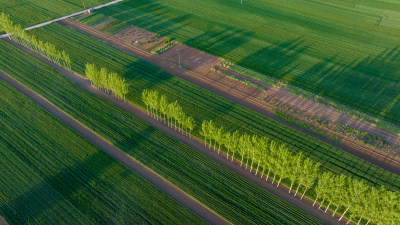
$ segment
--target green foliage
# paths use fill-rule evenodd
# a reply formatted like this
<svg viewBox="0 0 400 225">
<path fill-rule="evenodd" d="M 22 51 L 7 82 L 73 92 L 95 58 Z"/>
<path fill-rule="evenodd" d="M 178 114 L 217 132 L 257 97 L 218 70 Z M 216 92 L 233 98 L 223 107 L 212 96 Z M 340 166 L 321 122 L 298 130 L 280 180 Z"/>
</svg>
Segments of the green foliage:
<svg viewBox="0 0 400 225">
<path fill-rule="evenodd" d="M 180 130 L 178 131 L 184 131 L 191 136 L 191 132 L 192 132 L 195 126 L 195 120 L 191 117 L 186 115 L 183 111 L 182 107 L 175 101 L 169 104 L 167 98 L 164 94 L 159 97 L 158 91 L 145 89 L 142 93 L 142 102 L 147 106 L 147 111 L 151 113 L 156 119 L 162 118 L 161 113 L 164 117 L 164 122 L 167 121 L 168 125 L 172 127 L 173 121 L 175 121 L 174 126 Z M 178 127 L 176 126 L 178 122 Z"/>
<path fill-rule="evenodd" d="M 210 120 L 218 118 L 217 124 L 224 127 L 226 131 L 240 130 L 249 134 L 267 137 L 271 140 L 287 143 L 287 148 L 295 153 L 301 152 L 315 161 L 321 163 L 321 171 L 337 174 L 342 173 L 358 179 L 364 179 L 372 184 L 385 186 L 391 190 L 400 190 L 400 176 L 387 171 L 340 149 L 331 146 L 305 134 L 281 124 L 238 104 L 219 96 L 181 79 L 161 71 L 159 67 L 154 66 L 146 62 L 72 29 L 57 24 L 54 24 L 32 31 L 42 39 L 62 44 L 64 49 L 69 50 L 74 63 L 72 67 L 74 71 L 84 74 L 86 61 L 94 62 L 120 74 L 126 79 L 130 86 L 130 91 L 127 96 L 127 100 L 145 109 L 146 107 L 142 100 L 142 93 L 144 89 L 155 89 L 164 94 L 170 101 L 179 99 L 179 104 L 185 111 L 186 115 L 191 115 L 197 124 L 201 124 L 203 120 Z M 202 139 L 200 135 L 201 127 L 197 126 L 191 134 Z"/>
<path fill-rule="evenodd" d="M 247 1 L 242 5 L 237 0 L 206 0 L 202 1 L 182 0 L 161 0 L 157 1 L 139 0 L 127 0 L 120 4 L 101 9 L 98 13 L 175 39 L 180 42 L 228 60 L 261 73 L 284 81 L 314 93 L 395 123 L 400 125 L 400 103 L 398 99 L 400 92 L 400 57 L 397 38 L 400 34 L 398 19 L 400 15 L 400 2 L 392 0 L 383 1 L 365 0 L 360 1 L 330 0 L 290 0 L 286 1 L 272 0 Z M 369 43 L 376 43 L 372 48 Z M 384 17 L 383 22 L 379 22 Z"/>
<path fill-rule="evenodd" d="M 0 215 L 4 217 L 10 225 L 15 224 L 126 224 L 158 223 L 162 220 L 164 224 L 204 224 L 203 220 L 185 207 L 178 203 L 147 181 L 109 156 L 36 104 L 4 82 L 0 80 L 0 88 L 3 92 L 0 96 L 0 203 Z M 61 76 L 56 73 L 52 76 Z"/>
<path fill-rule="evenodd" d="M 94 85 L 108 92 L 111 91 L 113 95 L 120 99 L 125 100 L 126 96 L 129 92 L 129 88 L 124 78 L 119 77 L 116 73 L 108 72 L 106 68 L 97 69 L 95 65 L 93 64 L 87 63 L 86 66 L 85 72 L 86 76 L 92 83 Z"/>
<path fill-rule="evenodd" d="M 136 118 L 127 112 L 100 98 L 96 97 L 80 88 L 67 78 L 48 66 L 25 54 L 6 43 L 0 41 L 0 53 L 5 60 L 0 60 L 0 69 L 6 72 L 44 97 L 71 116 L 124 151 L 144 165 L 150 168 L 167 180 L 181 189 L 206 206 L 231 222 L 237 224 L 288 224 L 292 223 L 303 224 L 320 224 L 316 219 L 270 193 L 266 190 L 243 178 L 200 153 Z M 148 65 L 144 63 L 139 67 L 136 63 L 134 68 L 139 68 L 148 76 L 157 73 Z M 142 102 L 142 96 L 143 87 L 136 86 L 134 90 L 138 90 L 137 101 L 142 107 L 146 107 Z M 183 98 L 179 98 L 179 103 L 185 111 L 190 109 L 182 104 Z M 177 99 L 168 96 L 166 90 L 156 88 L 170 99 Z M 107 61 L 106 59 L 101 65 L 109 68 Z M 101 162 L 97 162 L 99 166 L 104 167 Z M 84 71 L 86 64 L 82 62 Z M 129 60 L 129 64 L 136 61 Z M 134 194 L 130 196 L 138 198 Z M 93 61 L 88 58 L 86 61 Z"/>
<path fill-rule="evenodd" d="M 165 52 L 173 47 L 179 43 L 175 41 L 171 41 L 169 42 L 157 49 L 151 52 L 152 54 L 159 55 Z"/>
<path fill-rule="evenodd" d="M 224 144 L 226 149 L 230 149 L 232 153 L 232 160 L 236 151 L 237 153 L 237 159 L 243 164 L 250 167 L 250 173 L 253 169 L 253 165 L 257 165 L 256 170 L 256 176 L 259 171 L 262 179 L 267 170 L 266 181 L 272 172 L 272 184 L 277 180 L 277 187 L 285 179 L 289 180 L 290 185 L 289 194 L 292 190 L 293 184 L 298 184 L 294 194 L 295 197 L 302 188 L 301 200 L 310 188 L 316 196 L 310 195 L 310 197 L 315 197 L 314 205 L 317 202 L 318 198 L 323 199 L 321 205 L 328 202 L 327 211 L 330 205 L 336 207 L 334 214 L 341 208 L 342 212 L 339 221 L 346 216 L 350 219 L 357 218 L 360 220 L 364 218 L 376 224 L 385 224 L 389 225 L 394 224 L 399 221 L 400 197 L 400 191 L 393 192 L 387 190 L 382 186 L 378 189 L 362 180 L 354 179 L 343 174 L 337 175 L 328 172 L 320 173 L 319 170 L 320 164 L 315 162 L 301 153 L 294 155 L 286 148 L 284 144 L 270 141 L 265 137 L 252 136 L 245 134 L 233 138 L 230 132 L 225 133 L 222 127 L 218 127 L 211 121 L 203 121 L 202 126 L 202 134 L 205 139 L 206 144 L 208 139 L 210 148 L 214 139 L 214 151 L 218 143 L 218 152 Z M 229 143 L 230 141 L 239 143 L 233 148 Z M 370 193 L 378 193 L 376 196 Z M 365 205 L 366 200 L 369 204 Z"/>
<path fill-rule="evenodd" d="M 29 35 L 21 26 L 14 23 L 8 15 L 1 13 L 0 16 L 0 29 L 4 30 L 8 34 L 10 39 L 12 38 L 19 43 L 35 51 L 44 56 L 48 59 L 71 70 L 71 60 L 68 54 L 64 51 L 60 51 L 56 49 L 55 45 L 50 43 L 39 40 L 34 36 Z"/>
</svg>

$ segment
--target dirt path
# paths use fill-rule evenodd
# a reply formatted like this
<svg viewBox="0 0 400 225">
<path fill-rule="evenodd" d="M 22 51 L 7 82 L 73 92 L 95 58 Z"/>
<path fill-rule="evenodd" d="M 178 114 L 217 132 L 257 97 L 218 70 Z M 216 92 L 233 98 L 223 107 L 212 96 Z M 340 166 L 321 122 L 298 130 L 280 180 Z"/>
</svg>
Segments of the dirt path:
<svg viewBox="0 0 400 225">
<path fill-rule="evenodd" d="M 332 217 L 332 211 L 327 211 L 330 213 L 324 213 L 322 207 L 320 211 L 317 206 L 313 207 L 312 205 L 313 201 L 305 197 L 301 201 L 299 196 L 295 197 L 288 193 L 288 188 L 282 185 L 278 188 L 270 182 L 266 182 L 265 179 L 255 175 L 244 168 L 240 166 L 240 162 L 234 160 L 233 164 L 230 160 L 226 160 L 226 155 L 217 153 L 204 146 L 204 142 L 196 138 L 189 138 L 185 135 L 176 131 L 160 121 L 148 116 L 146 111 L 129 102 L 123 102 L 91 86 L 90 81 L 85 78 L 51 62 L 38 54 L 29 50 L 24 47 L 13 42 L 8 42 L 56 69 L 83 89 L 96 96 L 100 97 L 125 110 L 137 118 L 147 123 L 157 129 L 167 134 L 194 149 L 246 179 L 256 184 L 282 199 L 304 211 L 326 224 L 345 224 L 345 221 L 338 222 L 339 216 Z M 148 169 L 123 152 L 119 152 L 121 157 L 126 157 L 122 162 L 126 160 L 135 162 L 139 164 L 141 169 L 142 168 Z M 225 224 L 226 221 L 217 221 L 220 217 L 216 219 L 217 223 L 209 222 L 213 224 Z M 199 204 L 196 200 L 190 199 L 193 200 L 196 207 L 194 209 L 205 206 L 197 206 Z M 154 184 L 169 195 L 169 192 Z M 162 184 L 166 182 L 169 186 L 173 185 L 164 180 L 163 180 Z M 80 123 L 73 119 L 64 113 L 68 117 L 76 123 Z M 158 175 L 156 175 L 151 170 L 151 174 L 153 174 L 161 179 Z M 185 206 L 195 212 L 193 209 L 182 203 Z M 0 79 L 3 79 L 1 71 L 0 72 Z M 87 132 L 94 133 L 86 128 Z M 185 195 L 183 192 L 178 189 L 179 192 Z M 140 173 L 138 174 L 148 179 Z M 20 85 L 17 81 L 12 80 Z M 97 138 L 102 139 L 98 135 Z M 106 145 L 110 145 L 107 141 Z M 45 101 L 49 104 L 50 103 L 43 99 Z"/>
<path fill-rule="evenodd" d="M 101 149 L 113 158 L 123 164 L 134 172 L 138 174 L 181 204 L 198 215 L 209 223 L 214 224 L 230 224 L 230 223 L 202 204 L 157 174 L 134 159 L 124 152 L 108 142 L 104 139 L 59 109 L 51 103 L 6 74 L 0 71 L 0 78 L 45 109 L 54 116 Z M 75 79 L 80 81 L 83 86 L 90 88 L 90 84 L 86 80 L 80 79 Z"/>
<path fill-rule="evenodd" d="M 397 174 L 400 174 L 400 159 L 375 149 L 357 141 L 321 126 L 316 127 L 332 135 L 339 136 L 342 140 L 340 144 L 308 132 L 298 127 L 288 123 L 275 116 L 273 110 L 278 107 L 261 100 L 254 96 L 259 90 L 248 85 L 243 84 L 227 77 L 214 73 L 210 73 L 204 75 L 188 70 L 157 56 L 128 44 L 125 44 L 116 39 L 93 28 L 71 20 L 59 21 L 60 24 L 67 25 L 89 34 L 98 39 L 161 67 L 165 71 L 171 74 L 186 80 L 196 85 L 244 106 L 302 132 L 305 132 L 314 137 L 344 150 L 356 156 Z"/>
</svg>

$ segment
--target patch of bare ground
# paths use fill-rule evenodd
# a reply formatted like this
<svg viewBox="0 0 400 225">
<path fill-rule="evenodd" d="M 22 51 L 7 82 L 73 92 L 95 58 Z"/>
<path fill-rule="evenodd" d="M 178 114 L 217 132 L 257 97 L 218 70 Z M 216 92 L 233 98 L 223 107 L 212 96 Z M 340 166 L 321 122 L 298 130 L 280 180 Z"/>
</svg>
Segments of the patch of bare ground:
<svg viewBox="0 0 400 225">
<path fill-rule="evenodd" d="M 115 35 L 112 36 L 126 44 L 132 44 L 144 50 L 146 50 L 152 47 L 161 43 L 160 47 L 163 45 L 166 38 L 153 33 L 135 26 L 130 26 L 126 28 L 114 34 Z"/>
<path fill-rule="evenodd" d="M 60 22 L 61 24 L 73 27 L 90 35 L 115 47 L 130 53 L 158 66 L 165 71 L 171 74 L 186 80 L 196 85 L 244 106 L 250 109 L 287 125 L 291 127 L 346 151 L 354 155 L 395 173 L 400 175 L 400 159 L 339 133 L 317 124 L 313 124 L 313 126 L 329 134 L 341 139 L 340 143 L 331 140 L 327 138 L 316 135 L 293 124 L 289 123 L 274 115 L 274 110 L 279 110 L 278 107 L 264 100 L 268 97 L 268 93 L 259 89 L 243 83 L 209 70 L 206 74 L 193 70 L 184 68 L 180 68 L 177 62 L 168 60 L 163 55 L 155 55 L 133 46 L 126 44 L 111 36 L 101 32 L 91 27 L 75 21 L 65 20 Z M 270 95 L 279 95 L 279 89 L 274 89 L 270 86 L 266 86 L 268 91 L 271 88 Z M 305 123 L 304 116 L 288 113 L 289 115 Z M 297 96 L 289 96 L 294 99 Z M 299 96 L 299 101 L 303 101 Z M 169 51 L 174 52 L 171 48 Z"/>
<path fill-rule="evenodd" d="M 176 64 L 179 64 L 186 69 L 193 70 L 200 73 L 205 74 L 209 72 L 211 68 L 219 64 L 222 60 L 222 59 L 212 55 L 203 52 L 185 45 L 180 44 L 159 55 L 163 58 L 167 60 Z"/>
<path fill-rule="evenodd" d="M 5 219 L 1 216 L 0 217 L 0 225 L 8 225 L 8 224 Z"/>
</svg>

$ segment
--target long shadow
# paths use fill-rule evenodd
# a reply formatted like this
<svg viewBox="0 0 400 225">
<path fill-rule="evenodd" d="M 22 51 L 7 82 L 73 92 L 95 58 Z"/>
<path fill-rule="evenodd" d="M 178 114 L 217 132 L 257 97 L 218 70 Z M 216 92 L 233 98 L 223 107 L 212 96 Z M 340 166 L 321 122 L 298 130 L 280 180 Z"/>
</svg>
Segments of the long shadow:
<svg viewBox="0 0 400 225">
<path fill-rule="evenodd" d="M 303 41 L 300 39 L 295 39 L 290 41 L 284 42 L 279 42 L 273 43 L 269 46 L 263 48 L 253 53 L 242 59 L 237 63 L 240 65 L 245 66 L 258 71 L 263 71 L 267 74 L 272 74 L 279 79 L 283 78 L 288 74 L 284 71 L 289 71 L 289 69 L 293 64 L 308 47 L 303 45 Z"/>
<path fill-rule="evenodd" d="M 18 154 L 21 159 L 36 173 L 43 179 L 43 182 L 33 187 L 28 191 L 16 198 L 6 204 L 0 205 L 0 211 L 5 212 L 5 218 L 10 222 L 17 224 L 25 224 L 34 221 L 34 216 L 39 215 L 50 209 L 60 203 L 64 198 L 75 207 L 84 215 L 89 216 L 88 219 L 92 221 L 102 222 L 111 220 L 104 212 L 98 212 L 92 205 L 96 202 L 101 202 L 104 207 L 111 211 L 116 215 L 123 215 L 126 219 L 126 214 L 130 214 L 138 216 L 135 212 L 121 211 L 129 209 L 117 199 L 126 199 L 123 193 L 116 192 L 111 185 L 105 186 L 102 189 L 109 189 L 109 192 L 113 197 L 104 198 L 104 193 L 93 185 L 106 185 L 100 177 L 104 172 L 118 164 L 115 160 L 111 159 L 107 154 L 99 150 L 82 161 L 78 161 L 73 165 L 49 176 L 44 175 L 45 171 L 42 171 L 35 166 L 38 162 L 31 160 L 34 157 L 29 157 L 23 153 Z M 140 130 L 140 132 L 123 137 L 124 139 L 120 145 L 129 147 L 131 151 L 141 145 L 141 140 L 145 140 L 157 130 L 147 125 L 144 130 Z M 60 196 L 53 196 L 49 191 L 49 187 L 54 189 Z M 131 170 L 130 172 L 118 175 L 129 177 L 132 174 Z M 78 219 L 81 215 L 75 215 Z"/>
</svg>

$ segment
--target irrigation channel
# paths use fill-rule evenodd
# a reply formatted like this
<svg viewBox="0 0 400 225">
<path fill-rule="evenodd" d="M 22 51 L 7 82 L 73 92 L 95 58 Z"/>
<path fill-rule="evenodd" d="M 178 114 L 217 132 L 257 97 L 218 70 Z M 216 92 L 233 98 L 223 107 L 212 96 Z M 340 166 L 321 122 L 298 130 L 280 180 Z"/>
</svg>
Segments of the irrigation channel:
<svg viewBox="0 0 400 225">
<path fill-rule="evenodd" d="M 239 175 L 263 188 L 280 198 L 295 206 L 313 216 L 325 224 L 346 224 L 346 220 L 338 221 L 339 215 L 332 217 L 332 212 L 324 213 L 324 208 L 312 207 L 313 200 L 304 198 L 301 201 L 300 196 L 295 197 L 288 193 L 288 188 L 282 185 L 278 188 L 270 182 L 267 182 L 244 168 L 240 166 L 240 162 L 236 161 L 233 164 L 230 160 L 226 160 L 226 155 L 222 154 L 218 154 L 204 146 L 204 142 L 195 138 L 190 138 L 184 134 L 180 133 L 174 129 L 169 127 L 161 121 L 154 119 L 144 110 L 131 103 L 121 101 L 90 85 L 90 81 L 85 78 L 58 65 L 48 60 L 42 56 L 14 42 L 7 39 L 6 41 L 43 62 L 54 68 L 83 89 L 94 95 L 102 98 L 126 111 L 157 129 L 184 143 L 218 163 Z M 122 152 L 125 158 L 121 158 L 123 165 L 125 160 L 131 160 L 138 163 L 128 155 Z M 77 121 L 67 115 L 72 120 L 80 125 L 81 129 L 85 129 L 93 133 Z M 5 79 L 11 79 L 11 82 L 16 83 L 26 89 L 24 86 L 6 75 Z M 175 187 L 160 177 L 166 185 Z M 169 191 L 160 187 L 154 184 L 169 195 Z M 183 204 L 196 213 L 197 206 L 193 209 Z M 4 74 L 0 72 L 0 79 L 4 79 Z M 100 137 L 96 135 L 96 139 L 104 140 Z M 194 204 L 201 204 L 192 199 Z M 223 224 L 224 220 L 219 223 L 211 223 L 214 224 Z M 42 99 L 53 107 L 53 105 L 42 98 Z M 216 217 L 210 214 L 210 219 Z M 41 97 L 29 90 L 34 95 Z M 143 165 L 139 164 L 142 167 L 148 170 Z M 153 172 L 149 170 L 152 174 L 158 176 Z M 180 193 L 187 195 L 180 190 Z M 205 210 L 200 208 L 202 213 Z M 105 144 L 110 145 L 107 141 Z M 60 109 L 56 109 L 62 113 Z M 119 151 L 116 147 L 112 146 Z M 143 177 L 147 179 L 145 175 Z"/>
</svg>

